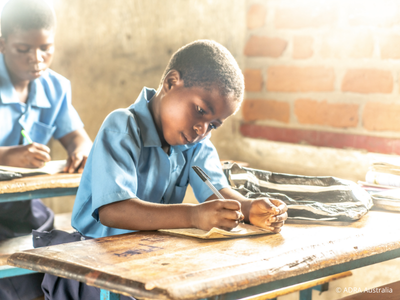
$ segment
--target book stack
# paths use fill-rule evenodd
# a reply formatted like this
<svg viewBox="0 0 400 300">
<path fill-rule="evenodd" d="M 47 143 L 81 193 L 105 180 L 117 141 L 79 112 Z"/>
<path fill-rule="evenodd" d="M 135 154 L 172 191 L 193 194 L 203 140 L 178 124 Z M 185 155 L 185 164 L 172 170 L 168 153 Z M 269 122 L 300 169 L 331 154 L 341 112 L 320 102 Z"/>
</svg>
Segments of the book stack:
<svg viewBox="0 0 400 300">
<path fill-rule="evenodd" d="M 358 182 L 370 194 L 375 206 L 386 209 L 400 211 L 400 158 L 391 159 L 382 159 L 372 163 L 366 175 L 365 182 Z"/>
</svg>

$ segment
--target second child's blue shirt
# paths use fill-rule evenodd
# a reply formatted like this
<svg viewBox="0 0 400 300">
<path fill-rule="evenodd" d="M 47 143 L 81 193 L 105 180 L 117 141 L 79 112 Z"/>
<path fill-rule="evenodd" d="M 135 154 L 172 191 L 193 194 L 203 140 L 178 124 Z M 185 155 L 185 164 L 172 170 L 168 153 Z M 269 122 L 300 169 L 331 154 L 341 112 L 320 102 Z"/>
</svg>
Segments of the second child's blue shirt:
<svg viewBox="0 0 400 300">
<path fill-rule="evenodd" d="M 30 83 L 28 99 L 26 103 L 20 102 L 10 78 L 4 60 L 4 56 L 0 53 L 0 146 L 13 146 L 21 144 L 26 144 L 29 142 L 21 138 L 21 130 L 24 129 L 28 134 L 33 142 L 44 144 L 48 143 L 51 137 L 58 139 L 78 129 L 83 128 L 83 124 L 78 114 L 71 103 L 71 89 L 69 80 L 49 69 L 45 71 L 43 75 Z"/>
<path fill-rule="evenodd" d="M 132 198 L 138 198 L 147 202 L 173 204 L 182 202 L 186 191 L 187 185 L 190 184 L 198 201 L 203 202 L 213 194 L 208 187 L 191 168 L 195 165 L 199 166 L 211 177 L 211 181 L 218 190 L 229 186 L 226 178 L 223 174 L 217 152 L 208 137 L 200 142 L 195 144 L 171 146 L 170 155 L 166 154 L 161 147 L 161 143 L 151 114 L 148 107 L 149 101 L 154 95 L 156 91 L 152 89 L 144 88 L 135 103 L 127 109 L 120 109 L 111 113 L 104 121 L 95 140 L 84 170 L 73 209 L 72 220 L 72 226 L 83 235 L 96 238 L 131 232 L 127 230 L 112 228 L 102 225 L 99 221 L 98 209 L 104 205 Z M 135 212 L 132 212 L 132 218 L 135 218 Z"/>
</svg>

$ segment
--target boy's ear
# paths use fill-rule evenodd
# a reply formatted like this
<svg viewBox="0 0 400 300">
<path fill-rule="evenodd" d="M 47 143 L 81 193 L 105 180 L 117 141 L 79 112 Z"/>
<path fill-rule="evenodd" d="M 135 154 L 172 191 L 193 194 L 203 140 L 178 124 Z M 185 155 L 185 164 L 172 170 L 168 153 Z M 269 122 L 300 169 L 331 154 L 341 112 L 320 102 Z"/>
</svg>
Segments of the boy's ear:
<svg viewBox="0 0 400 300">
<path fill-rule="evenodd" d="M 178 86 L 183 86 L 183 81 L 181 77 L 180 72 L 176 70 L 170 70 L 166 76 L 165 76 L 163 84 L 163 88 L 164 92 L 166 92 L 172 89 L 173 87 Z"/>
</svg>

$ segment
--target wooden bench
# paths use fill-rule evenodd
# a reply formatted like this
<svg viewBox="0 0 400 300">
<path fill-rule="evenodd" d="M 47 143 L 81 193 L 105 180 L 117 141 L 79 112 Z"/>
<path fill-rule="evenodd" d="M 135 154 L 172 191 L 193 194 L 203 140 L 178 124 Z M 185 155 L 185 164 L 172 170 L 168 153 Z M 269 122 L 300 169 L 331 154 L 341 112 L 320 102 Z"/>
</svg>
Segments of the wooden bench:
<svg viewBox="0 0 400 300">
<path fill-rule="evenodd" d="M 351 276 L 353 272 L 349 271 L 346 272 L 340 273 L 325 277 L 310 281 L 295 285 L 273 291 L 246 298 L 241 300 L 265 300 L 269 299 L 274 300 L 281 296 L 296 292 L 300 292 L 300 300 L 312 300 L 312 290 L 316 290 L 322 292 L 328 290 L 329 286 L 329 282 L 339 279 Z"/>
<path fill-rule="evenodd" d="M 23 236 L 4 240 L 0 242 L 0 278 L 29 274 L 30 273 L 36 273 L 30 270 L 13 267 L 7 265 L 7 260 L 9 256 L 16 252 L 33 249 L 32 235 Z M 73 230 L 70 224 L 71 222 L 71 213 L 64 213 L 60 214 L 56 214 L 54 220 L 54 228 L 62 230 L 72 232 Z"/>
<path fill-rule="evenodd" d="M 384 300 L 396 300 L 400 299 L 400 281 L 398 281 L 375 288 L 372 288 L 365 292 L 363 292 L 351 295 L 345 297 L 340 299 L 341 300 L 377 300 L 375 299 Z"/>
</svg>

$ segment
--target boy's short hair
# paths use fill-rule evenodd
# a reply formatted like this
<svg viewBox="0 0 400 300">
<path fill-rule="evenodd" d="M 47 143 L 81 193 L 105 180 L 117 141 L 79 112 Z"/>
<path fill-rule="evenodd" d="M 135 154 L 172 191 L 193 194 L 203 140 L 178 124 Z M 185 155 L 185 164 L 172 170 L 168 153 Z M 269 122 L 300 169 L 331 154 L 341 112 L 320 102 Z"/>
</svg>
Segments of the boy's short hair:
<svg viewBox="0 0 400 300">
<path fill-rule="evenodd" d="M 166 68 L 162 77 L 162 83 L 170 70 L 177 70 L 184 82 L 184 87 L 189 87 L 198 86 L 207 89 L 218 88 L 221 95 L 226 95 L 233 93 L 236 99 L 240 102 L 243 98 L 244 88 L 244 82 L 243 75 L 236 61 L 232 55 L 225 47 L 214 41 L 208 40 L 198 40 L 184 46 L 175 52 L 171 58 Z"/>
<path fill-rule="evenodd" d="M 46 0 L 9 0 L 5 5 L 1 13 L 1 36 L 6 39 L 10 33 L 17 29 L 21 30 L 40 29 L 53 29 L 56 25 L 56 18 L 55 13 L 51 5 Z"/>
</svg>

